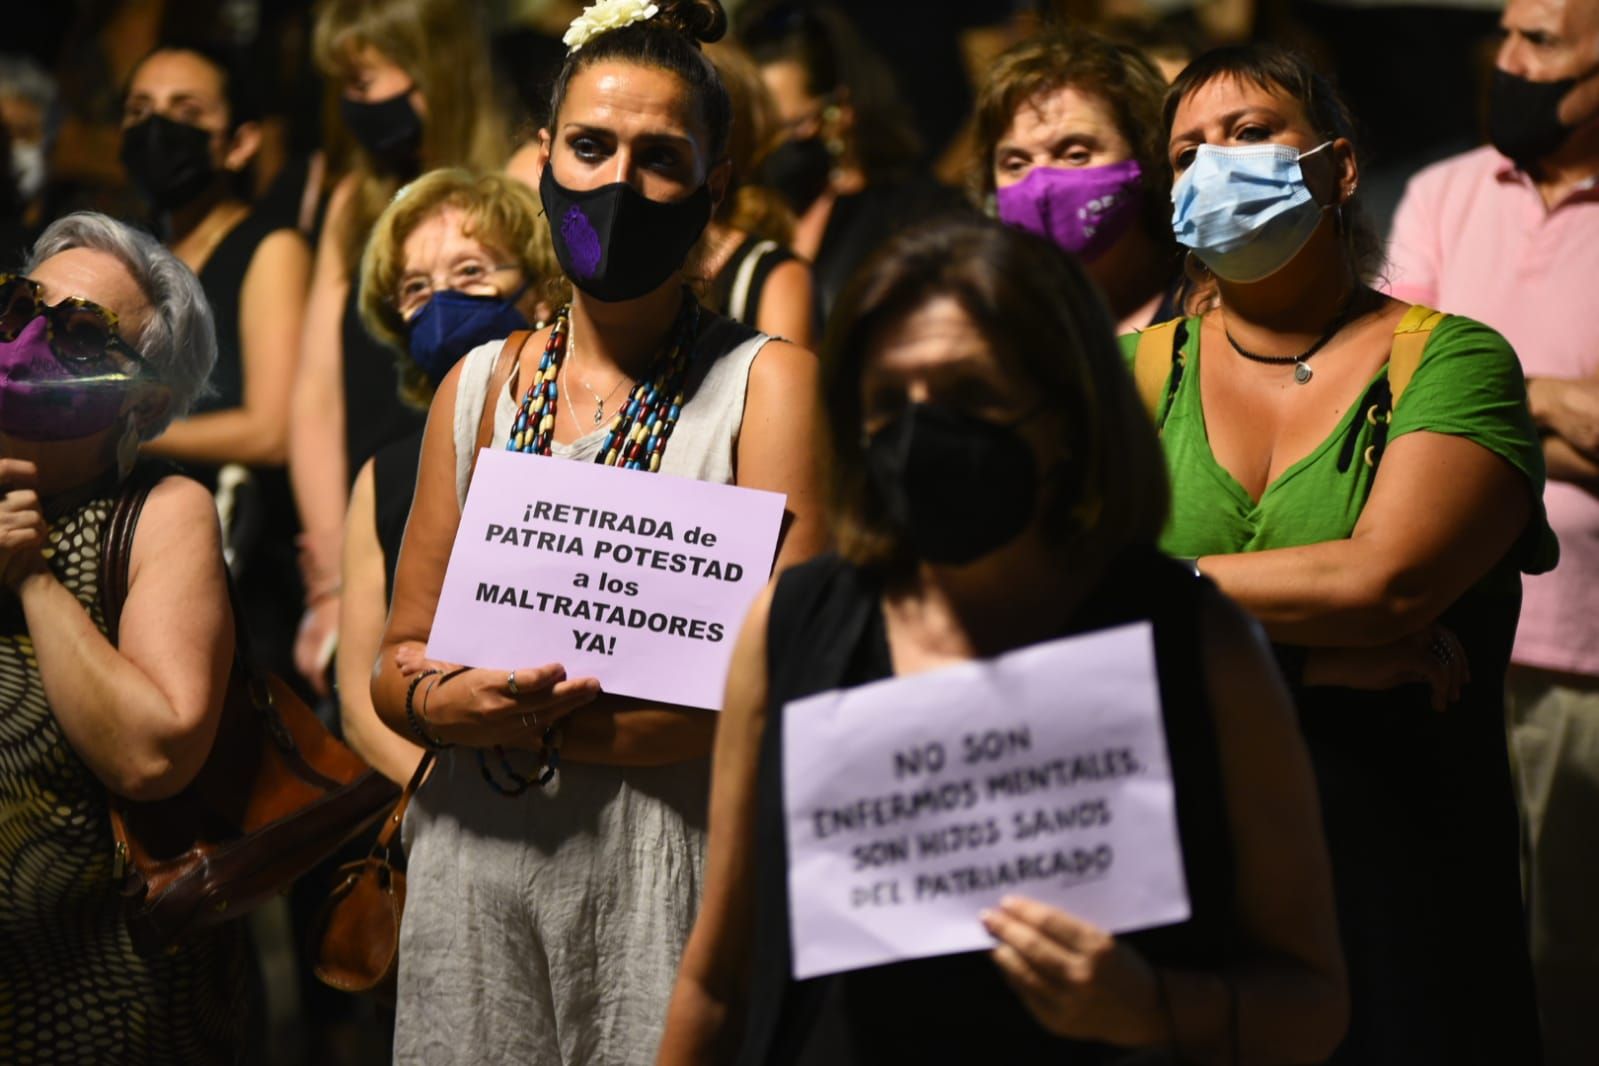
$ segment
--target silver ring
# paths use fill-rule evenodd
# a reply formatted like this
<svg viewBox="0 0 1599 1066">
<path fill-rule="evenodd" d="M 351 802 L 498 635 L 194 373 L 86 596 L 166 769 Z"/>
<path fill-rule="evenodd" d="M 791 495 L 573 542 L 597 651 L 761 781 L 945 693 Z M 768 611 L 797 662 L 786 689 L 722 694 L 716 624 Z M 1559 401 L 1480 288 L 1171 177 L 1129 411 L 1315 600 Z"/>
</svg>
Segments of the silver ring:
<svg viewBox="0 0 1599 1066">
<path fill-rule="evenodd" d="M 510 695 L 515 696 L 519 694 L 519 688 L 515 671 L 508 672 L 507 685 Z"/>
<path fill-rule="evenodd" d="M 1453 652 L 1447 641 L 1440 637 L 1436 637 L 1431 643 L 1430 650 L 1441 663 L 1446 666 L 1450 665 L 1453 660 Z"/>
</svg>

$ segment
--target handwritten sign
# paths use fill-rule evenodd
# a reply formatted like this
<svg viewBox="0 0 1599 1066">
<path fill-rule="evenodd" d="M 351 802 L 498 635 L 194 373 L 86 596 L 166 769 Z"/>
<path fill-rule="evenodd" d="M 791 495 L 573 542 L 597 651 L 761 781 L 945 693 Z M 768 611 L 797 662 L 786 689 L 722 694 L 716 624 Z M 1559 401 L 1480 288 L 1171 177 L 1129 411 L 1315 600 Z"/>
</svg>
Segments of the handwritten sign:
<svg viewBox="0 0 1599 1066">
<path fill-rule="evenodd" d="M 783 783 L 790 861 L 788 873 L 794 976 L 799 979 L 907 959 L 984 949 L 993 946 L 977 915 L 1012 893 L 1050 903 L 1115 932 L 1181 921 L 1190 914 L 1155 669 L 1152 628 L 1146 623 L 1050 642 L 985 661 L 818 695 L 788 705 L 783 716 Z"/>
<path fill-rule="evenodd" d="M 501 450 L 484 450 L 479 457 L 444 580 L 427 654 L 442 661 L 509 670 L 560 662 L 571 678 L 595 676 L 607 692 L 702 708 L 719 709 L 734 640 L 745 613 L 769 577 L 786 500 L 781 494 Z"/>
</svg>

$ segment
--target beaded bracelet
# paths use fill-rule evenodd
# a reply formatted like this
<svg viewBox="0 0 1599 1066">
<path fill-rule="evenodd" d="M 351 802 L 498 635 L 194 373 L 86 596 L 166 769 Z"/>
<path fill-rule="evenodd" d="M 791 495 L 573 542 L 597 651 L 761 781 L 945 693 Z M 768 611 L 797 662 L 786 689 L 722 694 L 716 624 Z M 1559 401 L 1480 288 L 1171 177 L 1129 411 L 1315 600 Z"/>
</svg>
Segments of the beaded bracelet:
<svg viewBox="0 0 1599 1066">
<path fill-rule="evenodd" d="M 560 749 L 562 741 L 561 727 L 559 721 L 545 730 L 542 740 L 543 752 L 543 765 L 539 780 L 540 786 L 545 786 L 557 775 L 560 764 Z"/>
<path fill-rule="evenodd" d="M 480 772 L 485 782 L 499 794 L 509 797 L 519 796 L 529 790 L 535 782 L 534 778 L 523 776 L 513 768 L 502 746 L 496 744 L 493 748 L 501 764 L 502 769 L 512 783 L 509 787 L 501 784 L 490 770 L 485 751 L 479 748 L 476 753 Z"/>
<path fill-rule="evenodd" d="M 417 687 L 424 678 L 441 673 L 438 669 L 427 669 L 413 676 L 408 687 L 405 700 L 405 712 L 407 725 L 413 736 L 426 750 L 436 753 L 444 750 L 452 746 L 435 738 L 427 730 L 414 705 L 414 698 Z"/>
<path fill-rule="evenodd" d="M 491 770 L 485 753 L 481 748 L 477 752 L 480 773 L 487 784 L 500 794 L 509 797 L 521 796 L 536 783 L 541 787 L 547 786 L 557 775 L 560 763 L 560 747 L 562 738 L 559 723 L 544 731 L 540 772 L 536 778 L 523 775 L 513 767 L 504 748 L 497 744 L 493 748 L 504 774 L 512 783 L 508 786 L 502 784 Z"/>
</svg>

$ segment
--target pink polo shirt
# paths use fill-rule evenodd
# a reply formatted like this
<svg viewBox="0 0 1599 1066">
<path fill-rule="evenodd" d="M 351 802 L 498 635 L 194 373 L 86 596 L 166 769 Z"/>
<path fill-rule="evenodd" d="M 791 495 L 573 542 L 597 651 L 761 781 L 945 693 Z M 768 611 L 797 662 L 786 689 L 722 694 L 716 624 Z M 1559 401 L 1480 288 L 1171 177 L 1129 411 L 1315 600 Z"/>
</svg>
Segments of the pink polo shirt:
<svg viewBox="0 0 1599 1066">
<path fill-rule="evenodd" d="M 1578 378 L 1599 376 L 1599 182 L 1592 179 L 1550 211 L 1524 173 L 1493 149 L 1485 147 L 1430 166 L 1411 179 L 1395 218 L 1389 249 L 1388 286 L 1394 297 L 1473 317 L 1501 332 L 1513 344 L 1527 376 Z M 1524 601 L 1513 656 L 1517 663 L 1599 677 L 1599 499 L 1572 485 L 1551 480 L 1544 491 L 1549 522 L 1560 539 L 1561 561 L 1553 572 L 1524 579 Z"/>
</svg>

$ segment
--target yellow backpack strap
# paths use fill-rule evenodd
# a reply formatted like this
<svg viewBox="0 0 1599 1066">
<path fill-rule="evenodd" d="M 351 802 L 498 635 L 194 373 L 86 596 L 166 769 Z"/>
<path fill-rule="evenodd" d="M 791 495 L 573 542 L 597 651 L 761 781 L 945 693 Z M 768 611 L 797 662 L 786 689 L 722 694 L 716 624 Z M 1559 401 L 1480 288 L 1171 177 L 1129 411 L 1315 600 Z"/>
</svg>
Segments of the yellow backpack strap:
<svg viewBox="0 0 1599 1066">
<path fill-rule="evenodd" d="M 1418 368 L 1431 333 L 1446 315 L 1423 305 L 1413 305 L 1408 309 L 1395 330 L 1389 361 L 1388 377 L 1391 399 L 1390 410 L 1396 409 L 1402 394 Z"/>
<path fill-rule="evenodd" d="M 1182 355 L 1174 350 L 1176 332 L 1185 320 L 1180 317 L 1145 328 L 1139 332 L 1135 353 L 1134 374 L 1138 392 L 1151 420 L 1158 420 L 1159 411 L 1174 364 L 1181 361 Z"/>
</svg>

